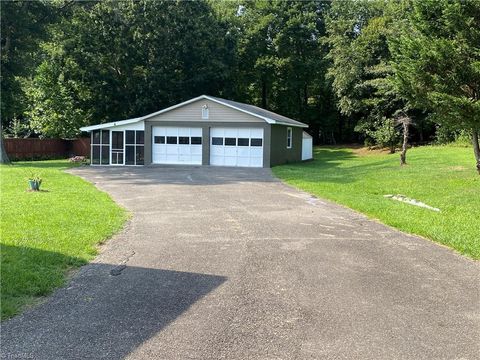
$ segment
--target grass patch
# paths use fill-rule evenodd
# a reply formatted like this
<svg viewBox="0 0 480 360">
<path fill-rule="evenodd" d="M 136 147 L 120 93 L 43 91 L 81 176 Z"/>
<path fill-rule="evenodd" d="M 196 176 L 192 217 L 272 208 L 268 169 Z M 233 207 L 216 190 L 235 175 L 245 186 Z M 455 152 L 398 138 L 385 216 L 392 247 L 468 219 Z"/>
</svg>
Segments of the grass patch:
<svg viewBox="0 0 480 360">
<path fill-rule="evenodd" d="M 408 166 L 399 167 L 399 155 L 376 152 L 368 153 L 349 148 L 331 148 L 321 147 L 315 149 L 315 161 L 281 166 L 273 168 L 274 174 L 289 184 L 313 194 L 333 201 L 359 211 L 408 233 L 417 234 L 453 248 L 463 254 L 475 259 L 480 259 L 480 178 L 474 168 L 473 152 L 470 148 L 450 146 L 424 146 L 409 150 L 407 157 Z M 440 213 L 384 198 L 385 194 L 401 194 L 441 209 Z"/>
<path fill-rule="evenodd" d="M 105 193 L 98 190 L 91 184 L 78 177 L 68 174 L 62 171 L 73 166 L 63 159 L 54 161 L 18 162 L 13 165 L 0 165 L 1 219 L 0 223 L 1 267 L 1 318 L 5 319 L 19 313 L 21 310 L 65 283 L 68 271 L 86 263 L 97 254 L 97 245 L 121 229 L 127 217 L 126 211 L 120 207 Z M 42 192 L 27 192 L 27 178 L 35 174 L 43 177 Z"/>
</svg>

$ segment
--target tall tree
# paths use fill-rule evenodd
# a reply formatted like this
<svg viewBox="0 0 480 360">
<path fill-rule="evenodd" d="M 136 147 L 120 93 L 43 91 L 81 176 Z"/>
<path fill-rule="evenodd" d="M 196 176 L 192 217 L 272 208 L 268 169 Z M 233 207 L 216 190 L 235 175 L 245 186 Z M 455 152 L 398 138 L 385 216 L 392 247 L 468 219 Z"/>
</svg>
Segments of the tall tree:
<svg viewBox="0 0 480 360">
<path fill-rule="evenodd" d="M 446 125 L 452 128 L 470 130 L 477 169 L 480 175 L 480 150 L 479 146 L 480 114 L 480 2 L 472 0 L 425 0 L 409 2 L 409 15 L 401 28 L 403 30 L 396 40 L 392 38 L 390 44 L 395 72 L 395 81 L 398 91 L 413 104 L 432 111 L 432 117 L 437 123 Z"/>
<path fill-rule="evenodd" d="M 383 146 L 388 146 L 394 151 L 398 135 L 394 125 L 394 115 L 396 111 L 404 106 L 402 98 L 396 93 L 389 80 L 392 70 L 390 62 L 391 56 L 388 46 L 388 39 L 393 36 L 392 30 L 393 24 L 401 18 L 403 14 L 397 3 L 380 1 L 364 1 L 348 2 L 339 0 L 333 2 L 327 21 L 328 43 L 330 47 L 329 57 L 332 61 L 328 74 L 332 80 L 332 84 L 337 100 L 337 105 L 341 113 L 356 120 L 356 130 Z"/>
<path fill-rule="evenodd" d="M 253 1 L 248 0 L 241 3 L 223 2 L 215 2 L 216 9 L 227 19 L 231 27 L 231 33 L 235 33 L 237 46 L 236 52 L 238 69 L 235 79 L 238 100 L 253 103 L 257 105 L 306 122 L 317 128 L 313 134 L 317 139 L 319 124 L 327 123 L 326 119 L 336 110 L 329 106 L 330 86 L 325 78 L 327 46 L 322 41 L 325 34 L 324 18 L 331 2 L 318 0 L 302 1 L 273 1 L 269 0 Z"/>
<path fill-rule="evenodd" d="M 45 27 L 54 18 L 55 12 L 53 4 L 49 2 L 41 1 L 9 1 L 0 3 L 1 19 L 1 89 L 0 108 L 2 121 L 4 125 L 8 125 L 9 121 L 16 116 L 21 116 L 25 108 L 25 98 L 21 86 L 21 78 L 30 75 L 37 63 L 36 50 L 37 52 L 39 42 L 45 37 Z"/>
<path fill-rule="evenodd" d="M 27 85 L 30 105 L 29 114 L 35 129 L 44 135 L 61 136 L 73 136 L 83 124 L 103 122 L 142 115 L 204 93 L 216 95 L 229 87 L 228 76 L 229 70 L 223 61 L 226 56 L 225 35 L 226 30 L 216 19 L 210 6 L 206 2 L 156 1 L 114 1 L 77 3 L 71 16 L 51 27 L 51 40 L 43 45 L 45 59 L 39 67 L 33 80 Z"/>
<path fill-rule="evenodd" d="M 22 79 L 31 74 L 37 62 L 36 52 L 38 48 L 39 41 L 44 38 L 46 25 L 53 19 L 56 13 L 53 9 L 57 6 L 62 8 L 63 4 L 59 2 L 55 4 L 43 1 L 10 1 L 6 2 L 2 1 L 0 5 L 1 29 L 0 88 L 0 119 L 1 123 L 0 142 L 1 164 L 9 161 L 5 150 L 3 140 L 4 130 L 16 116 L 20 118 L 25 114 L 26 100 L 21 84 Z"/>
</svg>

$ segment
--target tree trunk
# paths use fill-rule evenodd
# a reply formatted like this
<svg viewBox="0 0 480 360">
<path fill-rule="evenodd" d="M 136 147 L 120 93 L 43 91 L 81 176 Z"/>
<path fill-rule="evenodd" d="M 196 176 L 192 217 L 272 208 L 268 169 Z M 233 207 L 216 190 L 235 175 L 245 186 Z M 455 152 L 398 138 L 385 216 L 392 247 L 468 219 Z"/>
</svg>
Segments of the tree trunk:
<svg viewBox="0 0 480 360">
<path fill-rule="evenodd" d="M 473 129 L 472 132 L 472 141 L 474 152 L 476 163 L 476 167 L 479 174 L 480 176 L 480 153 L 479 136 L 478 131 L 477 129 Z"/>
<path fill-rule="evenodd" d="M 409 125 L 406 121 L 404 122 L 403 123 L 403 137 L 402 150 L 400 156 L 400 164 L 401 166 L 406 165 L 406 156 L 408 143 L 409 129 Z"/>
<path fill-rule="evenodd" d="M 10 160 L 7 153 L 6 152 L 4 144 L 3 133 L 3 128 L 1 122 L 0 123 L 0 163 L 3 164 L 10 164 Z"/>
<path fill-rule="evenodd" d="M 264 80 L 262 80 L 262 108 L 267 109 L 267 88 L 266 81 Z"/>
</svg>

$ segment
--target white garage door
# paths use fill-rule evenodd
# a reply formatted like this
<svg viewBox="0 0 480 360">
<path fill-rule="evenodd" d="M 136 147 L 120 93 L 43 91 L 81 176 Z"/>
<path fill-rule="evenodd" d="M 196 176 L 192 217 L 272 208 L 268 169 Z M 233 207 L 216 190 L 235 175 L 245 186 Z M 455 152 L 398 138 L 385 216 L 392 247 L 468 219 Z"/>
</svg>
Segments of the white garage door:
<svg viewBox="0 0 480 360">
<path fill-rule="evenodd" d="M 202 128 L 172 127 L 152 127 L 152 162 L 158 164 L 202 164 Z"/>
<path fill-rule="evenodd" d="M 210 165 L 227 166 L 254 167 L 263 167 L 263 129 L 255 128 L 212 128 L 210 131 Z"/>
</svg>

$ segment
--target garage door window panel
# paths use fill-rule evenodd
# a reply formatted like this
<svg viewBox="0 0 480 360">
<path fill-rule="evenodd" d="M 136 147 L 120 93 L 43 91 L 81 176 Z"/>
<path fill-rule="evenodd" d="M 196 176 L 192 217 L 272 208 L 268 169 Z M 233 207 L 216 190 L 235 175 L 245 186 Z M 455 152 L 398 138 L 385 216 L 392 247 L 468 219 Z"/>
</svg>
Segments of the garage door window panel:
<svg viewBox="0 0 480 360">
<path fill-rule="evenodd" d="M 212 145 L 223 145 L 223 138 L 219 137 L 213 137 L 212 140 Z"/>
<path fill-rule="evenodd" d="M 165 136 L 154 136 L 154 143 L 157 144 L 165 144 Z"/>
<path fill-rule="evenodd" d="M 251 141 L 251 146 L 254 147 L 261 147 L 263 142 L 263 139 L 259 138 L 252 138 Z"/>
<path fill-rule="evenodd" d="M 200 137 L 191 137 L 191 144 L 194 145 L 201 145 L 202 143 L 202 138 Z"/>
<path fill-rule="evenodd" d="M 167 136 L 167 144 L 177 144 L 177 137 L 175 136 Z"/>
<path fill-rule="evenodd" d="M 236 138 L 225 138 L 225 146 L 236 146 Z"/>
<path fill-rule="evenodd" d="M 244 146 L 248 147 L 249 145 L 249 139 L 247 138 L 238 138 L 238 146 Z"/>
<path fill-rule="evenodd" d="M 188 145 L 190 144 L 190 140 L 189 137 L 185 136 L 180 136 L 178 139 L 178 143 L 181 145 Z"/>
</svg>

